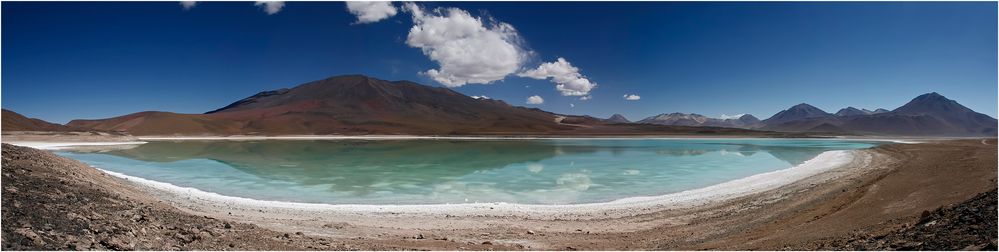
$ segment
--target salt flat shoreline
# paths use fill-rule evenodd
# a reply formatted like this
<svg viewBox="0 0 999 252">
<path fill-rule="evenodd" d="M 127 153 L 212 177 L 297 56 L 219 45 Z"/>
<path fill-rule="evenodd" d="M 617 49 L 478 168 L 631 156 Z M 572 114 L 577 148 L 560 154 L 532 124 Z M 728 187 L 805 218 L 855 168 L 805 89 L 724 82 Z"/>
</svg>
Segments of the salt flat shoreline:
<svg viewBox="0 0 999 252">
<path fill-rule="evenodd" d="M 183 205 L 225 205 L 252 208 L 292 209 L 305 212 L 331 212 L 381 214 L 387 213 L 472 215 L 487 213 L 493 216 L 518 216 L 532 218 L 547 218 L 560 217 L 587 218 L 597 214 L 604 215 L 607 211 L 622 210 L 653 209 L 659 210 L 685 208 L 721 201 L 774 189 L 847 164 L 857 158 L 871 158 L 858 151 L 827 151 L 799 165 L 785 169 L 758 174 L 705 187 L 662 195 L 630 197 L 607 202 L 576 204 L 563 204 L 551 205 L 507 203 L 503 202 L 412 205 L 320 204 L 261 200 L 224 195 L 123 174 L 94 167 L 102 172 L 127 180 L 173 202 L 186 201 Z M 559 139 L 574 140 L 609 140 L 632 139 L 667 140 L 703 139 L 691 137 L 658 137 L 654 138 L 638 137 L 515 137 L 396 136 L 372 135 L 368 136 L 275 136 L 269 137 L 247 136 L 185 137 L 139 137 L 143 141 L 120 142 L 9 142 L 15 145 L 50 150 L 63 150 L 77 148 L 107 146 L 111 148 L 144 144 L 148 141 L 188 141 L 305 140 L 406 140 L 429 139 L 464 140 L 494 140 L 498 139 L 515 140 Z M 900 143 L 913 143 L 917 142 L 889 139 L 862 139 L 866 141 L 882 141 Z M 766 138 L 720 138 L 706 138 L 720 140 L 736 139 L 741 140 Z M 849 139 L 808 139 L 806 140 L 853 140 Z"/>
<path fill-rule="evenodd" d="M 716 136 L 708 135 L 672 135 L 668 136 L 658 135 L 591 135 L 587 136 L 571 135 L 485 135 L 463 136 L 433 136 L 411 135 L 285 135 L 281 136 L 140 136 L 136 138 L 145 141 L 173 141 L 196 140 L 229 140 L 233 141 L 248 140 L 400 140 L 421 139 L 462 140 L 528 140 L 551 139 L 580 140 L 609 140 L 632 139 L 669 140 L 698 139 L 727 140 L 762 139 L 786 139 L 809 140 L 856 140 L 885 141 L 901 143 L 918 143 L 918 140 L 927 140 L 935 138 L 893 138 L 852 136 L 848 137 L 839 136 L 831 137 L 807 137 L 803 138 L 793 137 L 765 137 L 750 135 L 743 136 L 735 135 Z M 960 139 L 958 138 L 939 138 L 943 139 Z"/>
<path fill-rule="evenodd" d="M 164 211 L 180 211 L 199 220 L 216 220 L 258 226 L 258 232 L 277 232 L 236 243 L 237 248 L 256 250 L 269 246 L 296 246 L 294 250 L 322 248 L 391 250 L 410 249 L 448 250 L 619 250 L 623 249 L 696 250 L 854 249 L 855 234 L 877 236 L 881 230 L 894 230 L 913 225 L 922 212 L 966 200 L 978 193 L 994 189 L 996 178 L 995 139 L 976 140 L 930 141 L 914 144 L 887 144 L 868 149 L 825 153 L 805 163 L 828 163 L 832 160 L 849 161 L 833 166 L 812 165 L 790 169 L 801 178 L 768 180 L 765 174 L 754 175 L 769 185 L 752 190 L 732 191 L 702 190 L 700 194 L 687 192 L 686 204 L 649 204 L 656 196 L 609 207 L 613 202 L 555 206 L 546 209 L 491 203 L 449 206 L 445 209 L 422 206 L 402 206 L 421 209 L 413 210 L 380 206 L 343 206 L 331 208 L 327 205 L 300 207 L 281 203 L 226 201 L 209 196 L 157 189 L 133 178 L 104 175 L 106 181 L 95 184 L 92 175 L 73 187 L 98 187 L 103 192 L 120 195 L 122 202 L 142 202 L 163 206 Z M 29 155 L 54 160 L 41 163 L 17 158 L 14 167 L 4 167 L 5 175 L 13 168 L 29 165 L 61 167 L 55 171 L 106 173 L 80 163 L 44 152 Z M 206 243 L 192 243 L 190 248 L 224 248 L 226 243 L 216 244 L 214 238 L 204 238 Z M 166 236 L 150 237 L 158 240 L 181 241 L 168 232 Z M 102 201 L 89 203 L 85 209 L 101 210 Z M 562 211 L 581 206 L 600 211 Z M 966 245 L 955 244 L 951 247 L 925 247 L 932 249 L 959 249 Z M 218 239 L 228 240 L 240 237 L 232 233 Z M 51 186 L 59 187 L 64 182 L 48 181 Z M 973 244 L 988 243 L 988 237 L 984 237 Z M 705 193 L 715 196 L 703 201 Z M 783 176 L 780 170 L 769 176 Z M 127 221 L 121 225 L 131 226 L 133 222 Z M 24 202 L 35 202 L 28 196 Z M 48 223 L 36 218 L 38 223 Z"/>
<path fill-rule="evenodd" d="M 892 138 L 870 137 L 833 137 L 811 138 L 775 138 L 755 136 L 698 136 L 694 135 L 684 136 L 541 136 L 434 136 L 405 135 L 286 135 L 282 136 L 144 136 L 134 137 L 128 141 L 121 141 L 116 139 L 107 141 L 97 140 L 80 141 L 75 139 L 71 140 L 64 140 L 57 137 L 41 140 L 36 139 L 28 140 L 3 140 L 4 143 L 27 147 L 50 150 L 56 150 L 69 149 L 75 147 L 90 146 L 95 147 L 109 145 L 117 145 L 122 146 L 143 144 L 154 141 L 245 141 L 278 140 L 301 141 L 314 140 L 370 140 L 374 141 L 381 140 L 543 140 L 547 139 L 564 140 L 685 140 L 707 139 L 716 140 L 784 139 L 826 141 L 840 141 L 844 140 L 873 141 L 911 144 L 946 139 L 963 139 L 961 138 Z"/>
<path fill-rule="evenodd" d="M 303 213 L 314 212 L 328 213 L 330 212 L 378 214 L 414 214 L 431 215 L 446 214 L 458 216 L 465 215 L 517 216 L 537 219 L 570 217 L 580 219 L 591 218 L 595 216 L 607 217 L 603 214 L 609 211 L 626 210 L 631 214 L 637 214 L 642 209 L 653 209 L 657 210 L 687 208 L 763 192 L 801 180 L 853 162 L 855 158 L 867 159 L 871 157 L 852 151 L 827 151 L 804 163 L 790 168 L 758 174 L 705 187 L 657 196 L 644 196 L 623 198 L 607 202 L 575 204 L 555 204 L 551 205 L 506 203 L 502 202 L 486 203 L 433 204 L 417 205 L 384 205 L 303 203 L 261 200 L 229 196 L 132 176 L 96 168 L 108 174 L 127 180 L 167 198 L 171 201 L 188 201 L 184 204 L 215 205 L 223 205 L 241 208 L 261 209 L 268 208 L 299 211 Z M 869 163 L 869 159 L 859 161 Z"/>
<path fill-rule="evenodd" d="M 676 225 L 686 219 L 709 218 L 722 215 L 717 208 L 736 207 L 752 209 L 780 201 L 813 189 L 817 186 L 868 174 L 873 162 L 883 162 L 884 156 L 864 150 L 828 151 L 796 167 L 754 175 L 707 187 L 658 196 L 626 198 L 608 202 L 558 205 L 541 205 L 498 203 L 437 204 L 433 205 L 395 205 L 317 204 L 268 201 L 226 196 L 106 171 L 103 172 L 127 181 L 153 197 L 191 214 L 238 221 L 258 225 L 268 229 L 284 232 L 293 232 L 344 239 L 367 237 L 399 237 L 446 236 L 450 241 L 475 240 L 466 236 L 506 232 L 525 234 L 538 233 L 571 232 L 575 230 L 598 233 L 637 232 L 664 225 Z M 523 248 L 561 249 L 549 245 L 512 240 L 506 241 L 501 240 L 492 242 Z M 647 216 L 668 216 L 651 220 Z"/>
</svg>

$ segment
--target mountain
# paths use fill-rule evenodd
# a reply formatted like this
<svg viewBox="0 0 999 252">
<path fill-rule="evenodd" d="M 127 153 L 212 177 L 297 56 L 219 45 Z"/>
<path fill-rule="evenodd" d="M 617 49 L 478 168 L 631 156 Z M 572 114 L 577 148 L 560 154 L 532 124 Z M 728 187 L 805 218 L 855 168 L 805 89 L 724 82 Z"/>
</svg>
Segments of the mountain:
<svg viewBox="0 0 999 252">
<path fill-rule="evenodd" d="M 738 128 L 755 128 L 760 122 L 757 118 L 751 115 L 747 114 L 735 119 L 725 119 L 711 118 L 698 114 L 672 113 L 667 114 L 662 114 L 646 118 L 642 120 L 638 121 L 638 123 L 679 126 L 704 126 L 715 127 Z"/>
<path fill-rule="evenodd" d="M 847 116 L 855 116 L 866 115 L 877 114 L 881 113 L 890 112 L 891 111 L 881 108 L 879 108 L 873 111 L 866 109 L 859 109 L 852 107 L 848 107 L 840 110 L 833 115 L 840 117 Z"/>
<path fill-rule="evenodd" d="M 612 123 L 630 123 L 631 121 L 626 118 L 622 115 L 618 114 L 615 114 L 613 115 L 604 121 L 606 121 Z"/>
<path fill-rule="evenodd" d="M 882 135 L 931 136 L 995 136 L 997 127 L 997 120 L 988 116 L 971 110 L 956 102 L 936 93 L 928 93 L 915 98 L 906 104 L 892 111 L 887 111 L 879 109 L 870 114 L 842 116 L 835 117 L 825 116 L 807 107 L 797 109 L 803 111 L 810 111 L 811 116 L 804 116 L 790 117 L 786 115 L 782 115 L 786 110 L 765 121 L 763 129 L 790 132 L 816 132 Z M 796 112 L 798 114 L 808 114 L 810 113 Z M 782 120 L 770 120 L 776 117 Z"/>
<path fill-rule="evenodd" d="M 637 122 L 640 123 L 655 124 L 664 125 L 687 126 L 698 126 L 707 123 L 710 118 L 702 115 L 696 114 L 674 113 L 670 113 L 666 114 L 661 114 L 643 119 Z"/>
<path fill-rule="evenodd" d="M 860 110 L 867 114 L 877 114 L 882 113 L 889 112 L 891 111 L 882 108 L 878 108 L 878 109 L 872 111 L 867 109 L 862 109 Z"/>
<path fill-rule="evenodd" d="M 833 117 L 833 115 L 815 107 L 805 103 L 801 103 L 790 108 L 779 112 L 767 119 L 762 121 L 762 123 L 769 126 L 802 119 L 811 118 L 824 118 Z"/>
<path fill-rule="evenodd" d="M 877 114 L 858 120 L 853 120 L 844 125 L 845 128 L 857 131 L 888 131 L 902 134 L 921 135 L 972 136 L 985 135 L 995 135 L 999 122 L 991 117 L 974 111 L 960 104 L 937 93 L 933 92 L 916 97 L 906 104 L 889 112 Z"/>
<path fill-rule="evenodd" d="M 545 111 L 512 106 L 502 101 L 487 99 L 477 99 L 440 87 L 430 87 L 407 81 L 387 81 L 359 75 L 348 75 L 328 78 L 303 84 L 292 88 L 261 92 L 204 114 L 183 114 L 149 111 L 112 118 L 93 120 L 73 120 L 68 125 L 104 130 L 118 130 L 137 135 L 212 135 L 257 134 L 273 135 L 284 134 L 460 134 L 499 132 L 542 132 L 570 129 L 574 127 L 556 122 L 556 116 Z"/>
<path fill-rule="evenodd" d="M 756 128 L 760 126 L 761 122 L 758 118 L 750 114 L 745 114 L 736 119 L 735 119 L 739 125 L 741 125 L 745 127 L 746 128 Z"/>
<path fill-rule="evenodd" d="M 359 75 L 346 75 L 319 80 L 288 88 L 260 92 L 203 114 L 184 114 L 156 111 L 146 111 L 106 119 L 74 120 L 67 124 L 76 127 L 107 131 L 121 131 L 140 136 L 161 135 L 327 135 L 332 134 L 355 135 L 365 134 L 410 135 L 628 135 L 665 134 L 727 134 L 750 135 L 783 135 L 787 134 L 737 129 L 608 123 L 601 119 L 588 116 L 556 114 L 538 109 L 512 106 L 500 100 L 470 97 L 446 88 L 427 86 L 407 81 L 387 81 Z"/>
<path fill-rule="evenodd" d="M 30 118 L 27 117 L 7 109 L 2 109 L 2 124 L 0 127 L 4 131 L 71 131 L 78 130 L 80 129 L 59 124 L 51 123 L 40 119 Z"/>
<path fill-rule="evenodd" d="M 865 109 L 863 110 L 852 107 L 848 107 L 842 109 L 835 113 L 835 116 L 843 117 L 844 116 L 855 116 L 868 115 L 873 113 L 873 111 L 870 111 Z"/>
</svg>

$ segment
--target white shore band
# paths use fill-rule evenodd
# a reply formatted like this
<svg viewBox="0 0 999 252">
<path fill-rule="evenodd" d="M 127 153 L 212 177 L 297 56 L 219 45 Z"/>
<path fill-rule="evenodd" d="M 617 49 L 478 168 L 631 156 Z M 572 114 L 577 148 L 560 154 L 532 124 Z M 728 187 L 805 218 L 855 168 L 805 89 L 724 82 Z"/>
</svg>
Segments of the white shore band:
<svg viewBox="0 0 999 252">
<path fill-rule="evenodd" d="M 6 141 L 10 144 L 46 150 L 63 150 L 78 147 L 114 146 L 140 145 L 153 141 L 245 141 L 268 140 L 418 140 L 422 139 L 429 140 L 439 139 L 444 140 L 528 140 L 549 139 L 572 140 L 611 140 L 632 139 L 655 140 L 694 140 L 698 139 L 727 140 L 740 140 L 765 139 L 754 137 L 656 137 L 644 136 L 582 137 L 560 136 L 428 136 L 406 135 L 360 135 L 356 136 L 344 135 L 287 135 L 285 136 L 160 136 L 138 137 L 138 141 L 114 142 L 78 142 L 32 141 Z M 796 140 L 833 141 L 849 140 L 889 142 L 904 144 L 916 144 L 924 141 L 920 140 L 906 139 L 908 140 L 876 138 L 849 138 L 838 137 L 834 138 L 787 138 Z"/>
<path fill-rule="evenodd" d="M 71 149 L 75 147 L 100 146 L 136 145 L 148 143 L 143 141 L 115 142 L 60 142 L 26 141 L 13 141 L 8 143 L 13 145 L 46 150 L 58 150 Z"/>
<path fill-rule="evenodd" d="M 302 212 L 332 212 L 344 214 L 432 214 L 511 216 L 586 216 L 608 211 L 652 208 L 660 210 L 691 207 L 735 198 L 775 189 L 850 163 L 856 156 L 853 151 L 836 150 L 822 153 L 814 158 L 794 167 L 750 176 L 702 188 L 657 196 L 632 197 L 601 203 L 567 204 L 563 205 L 544 205 L 501 203 L 483 203 L 404 205 L 325 204 L 270 201 L 228 196 L 127 175 L 97 168 L 106 173 L 133 182 L 141 186 L 150 188 L 168 198 L 176 198 L 195 205 L 201 204 L 242 208 L 263 209 Z"/>
</svg>

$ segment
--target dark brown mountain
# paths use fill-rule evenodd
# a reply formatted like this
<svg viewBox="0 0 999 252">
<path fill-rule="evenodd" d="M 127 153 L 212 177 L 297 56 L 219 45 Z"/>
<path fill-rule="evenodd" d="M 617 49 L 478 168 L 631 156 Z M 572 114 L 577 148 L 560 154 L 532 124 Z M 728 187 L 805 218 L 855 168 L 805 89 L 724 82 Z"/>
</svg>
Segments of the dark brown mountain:
<svg viewBox="0 0 999 252">
<path fill-rule="evenodd" d="M 7 109 L 2 109 L 2 131 L 8 132 L 11 131 L 71 131 L 78 130 L 80 129 L 59 124 L 51 123 L 40 119 L 30 118 L 27 117 Z"/>
<path fill-rule="evenodd" d="M 585 116 L 556 114 L 538 109 L 512 106 L 500 100 L 473 98 L 445 88 L 426 86 L 407 81 L 386 81 L 359 75 L 348 75 L 314 81 L 291 88 L 261 92 L 205 114 L 182 114 L 153 111 L 141 112 L 112 118 L 91 120 L 72 120 L 69 125 L 89 129 L 123 131 L 135 135 L 246 135 L 399 134 L 422 135 L 642 135 L 700 134 L 773 135 L 788 136 L 788 134 L 737 129 L 609 123 L 601 119 Z"/>
<path fill-rule="evenodd" d="M 631 121 L 626 118 L 622 115 L 618 114 L 615 114 L 613 115 L 604 121 L 606 121 L 612 123 L 630 123 Z"/>
<path fill-rule="evenodd" d="M 570 129 L 574 127 L 556 122 L 556 116 L 544 111 L 513 106 L 497 100 L 475 99 L 445 88 L 426 86 L 407 81 L 386 81 L 359 75 L 339 76 L 307 83 L 293 88 L 262 92 L 205 114 L 180 114 L 165 112 L 142 112 L 114 118 L 95 120 L 74 120 L 68 125 L 105 130 L 119 130 L 138 135 L 199 135 L 262 134 L 266 135 L 297 134 L 460 134 L 512 132 L 543 132 Z"/>
<path fill-rule="evenodd" d="M 765 125 L 764 129 L 780 131 L 797 132 L 846 132 L 858 134 L 923 136 L 996 136 L 997 120 L 986 115 L 972 111 L 956 102 L 936 93 L 929 93 L 917 97 L 908 103 L 892 111 L 863 115 L 855 115 L 835 117 L 825 116 L 806 117 L 774 123 L 764 121 Z"/>
</svg>

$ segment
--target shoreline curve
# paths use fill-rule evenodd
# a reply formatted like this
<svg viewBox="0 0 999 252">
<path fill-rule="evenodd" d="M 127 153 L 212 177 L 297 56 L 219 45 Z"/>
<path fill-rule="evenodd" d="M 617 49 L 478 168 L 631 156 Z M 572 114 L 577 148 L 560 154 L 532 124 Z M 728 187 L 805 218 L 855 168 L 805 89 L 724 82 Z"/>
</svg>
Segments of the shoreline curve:
<svg viewBox="0 0 999 252">
<path fill-rule="evenodd" d="M 779 188 L 851 163 L 860 156 L 858 150 L 835 150 L 824 152 L 802 164 L 785 169 L 761 173 L 705 187 L 655 196 L 639 196 L 624 198 L 606 202 L 550 205 L 510 203 L 413 204 L 409 205 L 339 204 L 308 203 L 262 200 L 224 195 L 123 174 L 94 167 L 94 168 L 112 176 L 123 179 L 151 192 L 155 196 L 165 200 L 195 207 L 201 206 L 232 207 L 254 209 L 288 210 L 306 212 L 360 214 L 387 214 L 394 215 L 403 214 L 426 215 L 442 214 L 453 215 L 528 216 L 536 215 L 555 216 L 587 216 L 619 210 L 663 210 L 687 208 L 734 199 Z"/>
</svg>

